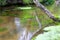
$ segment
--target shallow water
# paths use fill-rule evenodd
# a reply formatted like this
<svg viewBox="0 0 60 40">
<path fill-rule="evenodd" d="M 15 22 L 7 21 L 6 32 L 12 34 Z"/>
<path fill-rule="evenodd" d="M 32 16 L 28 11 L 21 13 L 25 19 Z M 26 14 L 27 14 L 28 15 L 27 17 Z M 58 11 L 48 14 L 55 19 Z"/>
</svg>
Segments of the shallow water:
<svg viewBox="0 0 60 40">
<path fill-rule="evenodd" d="M 30 22 L 26 23 L 26 26 L 25 24 L 21 24 L 20 19 L 19 17 L 15 17 L 5 16 L 0 16 L 0 19 L 4 20 L 0 23 L 0 27 L 1 27 L 5 28 L 3 27 L 7 28 L 7 30 L 3 32 L 0 32 L 0 40 L 9 40 L 7 39 L 12 40 L 30 40 L 31 37 L 33 32 L 31 32 L 31 27 L 26 27 L 31 25 L 27 24 Z M 37 28 L 33 29 L 36 30 L 36 29 Z M 24 28 L 24 26 L 25 26 L 25 27 Z"/>
<path fill-rule="evenodd" d="M 34 26 L 31 25 L 32 22 L 36 22 L 37 17 L 36 19 L 31 19 L 31 21 L 30 22 L 28 21 L 29 17 L 25 23 L 21 23 L 21 21 L 22 19 L 21 18 L 23 18 L 23 17 L 21 17 L 22 15 L 24 16 L 23 13 L 27 12 L 27 13 L 31 13 L 33 15 L 34 11 L 31 11 L 30 12 L 26 10 L 26 11 L 23 11 L 23 13 L 21 13 L 21 11 L 11 11 L 6 13 L 11 13 L 12 14 L 13 13 L 14 14 L 15 13 L 16 14 L 16 13 L 20 15 L 20 17 L 12 17 L 12 16 L 0 16 L 0 19 L 2 19 L 2 21 L 0 20 L 0 27 L 4 27 L 7 28 L 7 30 L 3 32 L 0 32 L 0 40 L 30 40 L 30 38 L 32 35 L 39 28 L 39 25 L 40 23 L 36 26 L 35 24 Z M 38 12 L 38 16 L 41 17 L 40 20 L 41 20 L 41 22 L 43 26 L 48 24 L 48 23 L 46 23 L 47 21 L 51 20 L 47 16 L 45 16 L 45 14 L 43 13 L 43 11 L 40 10 L 37 10 L 37 11 L 40 11 Z M 60 10 L 59 8 L 55 10 L 55 8 L 52 13 L 54 14 L 56 13 L 57 15 L 60 14 L 60 11 L 59 11 Z M 56 11 L 58 11 L 56 12 Z M 57 13 L 59 13 L 57 14 Z M 38 22 L 40 22 L 38 21 Z M 58 9 L 59 9 L 59 10 Z M 43 16 L 43 17 L 42 16 Z M 49 25 L 50 25 L 50 24 Z"/>
</svg>

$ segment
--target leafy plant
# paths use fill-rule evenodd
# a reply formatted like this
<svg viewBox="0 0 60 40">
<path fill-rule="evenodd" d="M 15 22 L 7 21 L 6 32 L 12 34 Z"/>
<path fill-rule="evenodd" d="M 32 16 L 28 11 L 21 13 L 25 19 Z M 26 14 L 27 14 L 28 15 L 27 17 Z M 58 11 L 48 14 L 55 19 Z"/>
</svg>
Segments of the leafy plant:
<svg viewBox="0 0 60 40">
<path fill-rule="evenodd" d="M 56 1 L 54 0 L 43 0 L 41 3 L 44 5 L 51 5 Z"/>
</svg>

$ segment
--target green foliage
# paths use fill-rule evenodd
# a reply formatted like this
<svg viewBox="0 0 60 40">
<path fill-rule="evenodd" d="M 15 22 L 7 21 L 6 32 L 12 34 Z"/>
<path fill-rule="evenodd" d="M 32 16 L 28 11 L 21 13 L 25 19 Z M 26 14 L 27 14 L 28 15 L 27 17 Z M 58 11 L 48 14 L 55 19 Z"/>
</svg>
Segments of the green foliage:
<svg viewBox="0 0 60 40">
<path fill-rule="evenodd" d="M 53 4 L 55 0 L 39 0 L 39 2 L 40 2 L 44 5 L 52 5 Z M 27 4 L 31 3 L 32 5 L 33 1 L 34 0 L 23 0 L 24 5 L 25 4 Z M 6 5 L 8 3 L 6 1 L 8 0 L 0 0 L 0 5 Z"/>
<path fill-rule="evenodd" d="M 35 40 L 35 36 L 34 38 L 31 40 Z"/>
<path fill-rule="evenodd" d="M 58 19 L 60 19 L 60 15 L 58 15 L 54 16 Z"/>
<path fill-rule="evenodd" d="M 26 22 L 28 18 L 29 19 L 32 19 L 33 17 L 31 14 L 32 10 L 27 11 L 29 10 L 22 10 L 22 15 L 20 15 L 21 21 L 22 22 Z"/>
<path fill-rule="evenodd" d="M 36 38 L 35 40 L 60 40 L 60 25 L 56 26 L 51 26 L 44 28 L 45 32 L 43 34 L 39 34 Z"/>
<path fill-rule="evenodd" d="M 43 0 L 41 3 L 44 5 L 51 5 L 56 1 L 54 0 Z"/>
<path fill-rule="evenodd" d="M 33 3 L 33 0 L 23 0 L 23 3 L 27 4 L 32 3 Z M 39 2 L 42 2 L 42 0 L 39 0 Z"/>
<path fill-rule="evenodd" d="M 30 7 L 17 7 L 13 10 L 28 10 L 29 8 L 29 10 L 34 8 Z"/>
<path fill-rule="evenodd" d="M 6 5 L 6 0 L 0 0 L 0 5 Z"/>
</svg>

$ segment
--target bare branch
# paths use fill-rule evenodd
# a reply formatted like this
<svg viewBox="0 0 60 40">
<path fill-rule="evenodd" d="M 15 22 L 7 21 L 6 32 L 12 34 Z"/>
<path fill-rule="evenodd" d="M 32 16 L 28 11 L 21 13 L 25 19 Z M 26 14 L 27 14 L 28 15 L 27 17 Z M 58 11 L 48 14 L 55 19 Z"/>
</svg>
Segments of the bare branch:
<svg viewBox="0 0 60 40">
<path fill-rule="evenodd" d="M 37 15 L 37 11 L 35 11 L 34 14 L 35 17 L 37 22 L 38 22 L 39 26 L 39 30 L 38 28 L 37 31 L 35 31 L 31 37 L 31 39 L 41 33 L 42 33 L 42 30 L 43 28 Z"/>
<path fill-rule="evenodd" d="M 39 24 L 39 28 L 43 27 L 42 26 L 40 21 L 37 15 L 37 11 L 35 11 L 34 14 L 35 17 L 38 24 Z"/>
</svg>

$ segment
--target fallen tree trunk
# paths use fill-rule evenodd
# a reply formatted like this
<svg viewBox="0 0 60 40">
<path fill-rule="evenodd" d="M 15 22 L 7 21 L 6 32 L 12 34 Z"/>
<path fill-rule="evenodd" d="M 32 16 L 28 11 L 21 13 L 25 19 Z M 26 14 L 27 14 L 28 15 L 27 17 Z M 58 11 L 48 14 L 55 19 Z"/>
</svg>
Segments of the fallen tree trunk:
<svg viewBox="0 0 60 40">
<path fill-rule="evenodd" d="M 38 0 L 33 0 L 33 1 L 36 5 L 36 6 L 46 13 L 50 19 L 51 17 L 51 19 L 56 22 L 60 22 L 60 20 L 59 20 L 56 18 L 54 16 L 51 12 L 40 3 L 39 2 Z M 42 33 L 42 32 L 44 28 L 44 27 L 41 26 L 32 36 L 31 39 L 41 33 Z"/>
<path fill-rule="evenodd" d="M 50 18 L 54 21 L 60 22 L 60 19 L 59 21 L 56 17 L 55 19 L 54 15 L 44 6 L 37 0 L 33 0 L 33 1 L 37 7 L 41 9 L 41 10 L 45 12 L 45 14 L 47 14 L 49 18 Z"/>
</svg>

